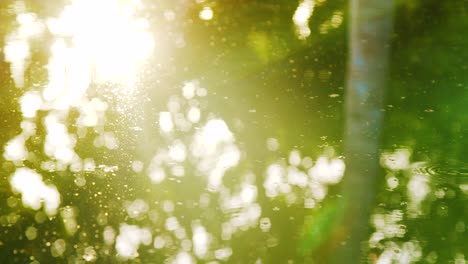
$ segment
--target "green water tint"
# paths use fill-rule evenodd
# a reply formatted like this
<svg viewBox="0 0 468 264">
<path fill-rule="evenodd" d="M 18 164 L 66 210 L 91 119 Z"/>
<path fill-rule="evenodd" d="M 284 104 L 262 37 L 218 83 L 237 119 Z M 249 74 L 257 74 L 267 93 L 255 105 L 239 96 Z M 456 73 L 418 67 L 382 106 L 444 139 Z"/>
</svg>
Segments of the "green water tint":
<svg viewBox="0 0 468 264">
<path fill-rule="evenodd" d="M 340 231 L 341 227 L 339 225 L 340 221 L 343 216 L 343 211 L 344 199 L 338 198 L 328 203 L 324 203 L 316 213 L 311 215 L 306 218 L 301 233 L 298 251 L 302 256 L 305 256 L 317 254 L 317 251 L 324 243 L 333 239 L 344 240 L 346 234 L 336 235 Z"/>
<path fill-rule="evenodd" d="M 414 172 L 418 173 L 426 173 L 435 180 L 443 182 L 445 180 L 450 180 L 452 179 L 458 181 L 468 181 L 468 164 L 460 161 L 448 161 L 444 163 L 425 163 L 414 170 Z"/>
<path fill-rule="evenodd" d="M 18 165 L 33 168 L 42 174 L 45 185 L 54 184 L 60 192 L 62 200 L 58 214 L 49 218 L 42 209 L 36 210 L 23 206 L 21 195 L 12 191 L 10 180 L 17 166 L 3 157 L 5 144 L 21 132 L 21 106 L 19 99 L 27 90 L 41 90 L 48 81 L 46 65 L 50 55 L 50 36 L 32 41 L 30 63 L 26 70 L 24 88 L 15 87 L 10 70 L 11 65 L 2 58 L 0 65 L 0 221 L 0 257 L 8 263 L 74 263 L 97 256 L 96 263 L 118 263 L 115 242 L 107 243 L 104 236 L 119 235 L 122 223 L 151 229 L 152 238 L 149 244 L 141 243 L 136 258 L 127 261 L 131 263 L 162 263 L 188 249 L 193 254 L 193 234 L 200 223 L 212 236 L 208 257 L 197 262 L 240 263 L 321 263 L 319 259 L 331 255 L 346 235 L 341 226 L 344 198 L 337 198 L 335 186 L 327 186 L 326 198 L 317 198 L 313 209 L 304 206 L 304 199 L 314 197 L 307 187 L 291 187 L 273 198 L 266 195 L 264 183 L 268 166 L 273 163 L 280 164 L 284 170 L 291 166 L 305 174 L 320 156 L 335 157 L 343 153 L 343 136 L 347 40 L 348 15 L 345 1 L 317 1 L 309 23 L 311 34 L 307 39 L 299 40 L 291 18 L 298 5 L 298 1 L 274 1 L 194 1 L 188 7 L 176 1 L 141 1 L 149 7 L 141 12 L 150 17 L 150 28 L 156 31 L 158 53 L 149 62 L 133 95 L 109 94 L 120 89 L 110 84 L 91 84 L 89 97 L 98 97 L 109 104 L 104 127 L 89 127 L 87 136 L 79 139 L 75 149 L 84 158 L 93 157 L 97 170 L 76 172 L 42 168 L 41 162 L 50 159 L 44 152 L 45 131 L 44 118 L 50 111 L 41 109 L 36 120 L 37 135 L 27 140 L 28 158 Z M 467 1 L 397 1 L 391 60 L 391 70 L 385 104 L 381 149 L 394 151 L 403 146 L 413 152 L 409 164 L 421 162 L 419 166 L 393 171 L 382 169 L 376 191 L 377 201 L 369 222 L 370 256 L 395 263 L 460 263 L 468 257 L 467 231 L 468 209 L 466 200 L 468 171 L 468 116 L 466 108 L 468 97 L 467 60 L 468 34 Z M 223 119 L 233 134 L 242 159 L 238 166 L 226 172 L 222 182 L 227 187 L 218 193 L 207 189 L 206 175 L 198 175 L 192 157 L 183 164 L 186 176 L 172 176 L 174 161 L 165 162 L 166 180 L 156 184 L 150 180 L 147 169 L 158 150 L 167 149 L 180 141 L 186 145 L 210 118 Z M 160 133 L 159 114 L 175 102 L 180 102 L 181 114 L 186 114 L 191 106 L 199 106 L 202 120 L 188 133 L 178 130 L 171 134 Z M 7 5 L 15 1 L 0 3 L 0 42 L 3 53 L 7 35 L 19 23 Z M 114 133 L 120 142 L 119 149 L 112 150 L 94 145 L 96 134 L 103 129 Z M 38 2 L 25 1 L 28 12 L 36 12 L 40 18 L 55 15 L 63 9 L 56 0 L 53 8 Z M 181 94 L 182 85 L 196 79 L 201 87 L 206 88 L 207 97 L 187 100 Z M 252 220 L 229 234 L 222 224 L 236 218 L 244 220 L 253 215 Z M 65 121 L 69 133 L 79 134 L 75 122 L 80 113 L 74 108 Z M 201 21 L 198 13 L 205 3 L 214 10 L 213 21 Z M 174 216 L 185 230 L 185 236 L 167 229 L 173 222 Z M 299 151 L 303 160 L 294 166 L 288 162 L 291 150 Z M 428 192 L 419 200 L 411 195 L 410 184 Z M 334 15 L 341 13 L 342 24 L 336 28 L 330 26 Z M 69 231 L 64 219 L 80 226 L 75 233 Z M 127 100 L 133 103 L 132 108 L 116 111 Z M 136 160 L 144 162 L 143 171 L 134 170 Z M 106 171 L 98 165 L 118 166 L 118 170 Z M 269 148 L 270 139 L 276 139 L 279 146 Z M 165 20 L 172 17 L 170 10 L 175 12 L 175 20 Z M 57 256 L 57 249 L 64 250 L 62 256 Z M 71 215 L 67 206 L 77 211 Z M 253 196 L 256 202 L 247 203 Z"/>
<path fill-rule="evenodd" d="M 435 214 L 439 222 L 449 215 L 440 216 L 439 205 L 432 206 L 430 201 L 437 198 L 443 205 L 445 200 L 449 202 L 444 206 L 450 210 L 452 218 L 448 222 L 458 221 L 458 225 L 468 220 L 463 212 L 453 214 L 453 210 L 461 209 L 461 207 L 468 196 L 468 167 L 466 163 L 454 160 L 439 163 L 431 162 L 417 162 L 413 163 L 414 168 L 409 168 L 400 172 L 407 177 L 411 178 L 415 175 L 423 175 L 427 176 L 428 182 L 432 187 L 435 193 L 430 194 L 424 198 L 423 203 L 432 207 L 432 209 L 425 208 L 426 212 L 414 219 L 409 218 L 407 219 L 409 226 L 419 223 L 425 225 L 430 224 L 430 220 L 426 219 L 427 215 Z M 336 249 L 340 243 L 346 243 L 347 237 L 346 223 L 351 223 L 350 215 L 345 215 L 347 200 L 342 197 L 329 198 L 321 207 L 308 215 L 305 219 L 300 235 L 298 250 L 299 254 L 306 257 L 314 256 L 318 256 L 318 260 L 313 258 L 320 263 L 320 257 L 325 257 Z M 457 237 L 452 238 L 454 243 L 462 243 L 463 239 L 460 233 Z M 391 203 L 386 204 L 381 204 L 377 207 L 387 206 L 397 208 Z M 414 227 L 415 230 L 424 231 L 419 227 Z M 378 208 L 376 212 L 380 211 Z"/>
</svg>

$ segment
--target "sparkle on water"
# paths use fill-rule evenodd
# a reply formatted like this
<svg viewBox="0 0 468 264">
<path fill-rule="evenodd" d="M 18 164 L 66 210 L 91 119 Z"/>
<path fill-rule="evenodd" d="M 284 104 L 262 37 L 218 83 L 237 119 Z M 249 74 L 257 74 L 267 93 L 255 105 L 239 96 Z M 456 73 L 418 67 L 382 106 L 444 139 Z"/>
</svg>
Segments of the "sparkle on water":
<svg viewBox="0 0 468 264">
<path fill-rule="evenodd" d="M 199 15 L 200 19 L 205 20 L 211 20 L 213 17 L 213 10 L 209 7 L 205 7 L 200 11 Z"/>
<path fill-rule="evenodd" d="M 246 160 L 243 148 L 228 122 L 215 114 L 202 112 L 201 102 L 208 93 L 199 80 L 192 80 L 182 84 L 181 96 L 175 95 L 170 98 L 166 110 L 158 113 L 159 132 L 166 141 L 159 143 L 149 162 L 129 160 L 131 171 L 150 181 L 155 186 L 161 186 L 169 181 L 181 182 L 189 177 L 199 177 L 204 187 L 198 190 L 199 198 L 195 205 L 207 210 L 212 203 L 224 213 L 215 227 L 206 224 L 196 217 L 179 218 L 174 213 L 181 205 L 172 200 L 154 201 L 138 197 L 127 200 L 117 194 L 112 203 L 118 204 L 126 215 L 125 222 L 114 224 L 107 211 L 95 215 L 104 249 L 85 243 L 74 244 L 65 238 L 56 237 L 47 244 L 53 257 L 64 257 L 68 249 L 74 247 L 80 259 L 90 262 L 98 260 L 103 252 L 115 252 L 117 258 L 124 261 L 138 258 L 140 247 L 148 247 L 157 251 L 168 250 L 164 254 L 169 262 L 183 264 L 204 261 L 228 261 L 235 253 L 228 242 L 235 234 L 256 228 L 267 234 L 277 224 L 264 211 L 260 202 L 284 200 L 288 206 L 300 205 L 307 209 L 314 209 L 324 200 L 330 187 L 340 182 L 345 172 L 344 160 L 329 154 L 332 149 L 317 158 L 305 156 L 297 149 L 290 151 L 289 155 L 267 163 L 262 176 L 237 170 Z M 27 142 L 34 139 L 37 124 L 43 124 L 46 133 L 43 148 L 46 158 L 40 162 L 40 169 L 53 173 L 69 171 L 77 174 L 73 182 L 78 189 L 94 184 L 93 176 L 113 175 L 128 164 L 101 164 L 77 150 L 77 144 L 87 136 L 88 127 L 96 133 L 92 146 L 97 148 L 105 147 L 109 153 L 119 150 L 121 143 L 116 131 L 105 131 L 107 111 L 115 106 L 104 99 L 90 96 L 89 89 L 91 84 L 104 85 L 111 83 L 117 89 L 102 91 L 122 95 L 132 94 L 145 61 L 156 49 L 148 20 L 139 16 L 144 7 L 140 0 L 72 0 L 57 17 L 41 19 L 34 13 L 26 12 L 24 1 L 16 1 L 15 9 L 18 25 L 7 37 L 4 49 L 5 59 L 11 66 L 12 77 L 17 87 L 25 86 L 24 73 L 30 61 L 30 41 L 49 31 L 52 37 L 49 60 L 47 64 L 48 82 L 41 86 L 26 87 L 26 91 L 18 98 L 22 115 L 21 132 L 9 140 L 4 147 L 3 157 L 17 166 L 10 178 L 11 189 L 20 196 L 24 207 L 37 211 L 34 218 L 38 224 L 45 222 L 47 217 L 58 216 L 68 237 L 80 236 L 80 241 L 85 241 L 86 233 L 80 231 L 79 210 L 87 210 L 76 205 L 63 204 L 59 186 L 53 184 L 56 178 L 44 179 L 37 171 L 28 167 L 35 158 Z M 403 213 L 400 209 L 372 215 L 372 224 L 375 229 L 369 240 L 369 246 L 383 251 L 375 263 L 407 263 L 420 260 L 422 252 L 420 243 L 414 240 L 395 242 L 391 238 L 403 239 L 407 230 L 402 223 Z M 408 217 L 423 216 L 422 204 L 427 198 L 431 189 L 429 176 L 417 167 L 425 164 L 411 161 L 411 149 L 403 148 L 381 154 L 380 162 L 387 173 L 386 180 L 387 186 L 391 191 L 399 187 L 399 173 L 407 172 Z M 309 23 L 315 9 L 326 0 L 302 0 L 292 16 L 298 38 L 305 39 L 311 35 Z M 343 24 L 343 11 L 336 11 L 317 28 L 322 35 Z M 277 155 L 281 146 L 279 140 L 272 137 L 258 145 Z M 198 13 L 200 19 L 207 21 L 214 19 L 213 8 L 205 6 Z M 24 234 L 28 240 L 36 240 L 41 230 L 32 225 L 25 229 Z M 67 124 L 71 110 L 76 110 L 78 116 L 72 126 L 76 127 L 76 133 Z M 168 21 L 176 20 L 176 13 L 166 9 L 163 17 Z M 224 184 L 235 177 L 240 181 L 234 190 Z M 328 80 L 330 72 L 323 70 L 317 76 L 322 80 Z M 468 184 L 460 184 L 460 190 L 468 192 Z M 443 197 L 445 191 L 439 190 L 436 195 Z M 138 225 L 149 218 L 150 224 Z M 66 173 L 57 177 L 72 177 Z M 155 209 L 156 205 L 162 207 L 160 212 Z M 138 126 L 135 131 L 144 130 Z M 339 94 L 331 94 L 332 99 Z M 66 193 L 62 195 L 79 195 Z M 9 202 L 13 208 L 14 201 Z"/>
<path fill-rule="evenodd" d="M 56 214 L 60 204 L 60 195 L 57 189 L 54 185 L 49 184 L 45 184 L 42 180 L 42 176 L 30 169 L 26 168 L 18 168 L 10 180 L 10 183 L 14 191 L 21 193 L 23 205 L 36 210 L 40 209 L 44 203 L 44 209 L 47 214 L 51 216 Z"/>
<path fill-rule="evenodd" d="M 304 39 L 308 37 L 311 33 L 311 31 L 308 24 L 309 24 L 309 20 L 312 15 L 314 10 L 315 2 L 314 0 L 303 0 L 299 5 L 296 10 L 292 18 L 294 23 L 296 27 L 296 31 L 298 35 L 299 38 Z"/>
</svg>

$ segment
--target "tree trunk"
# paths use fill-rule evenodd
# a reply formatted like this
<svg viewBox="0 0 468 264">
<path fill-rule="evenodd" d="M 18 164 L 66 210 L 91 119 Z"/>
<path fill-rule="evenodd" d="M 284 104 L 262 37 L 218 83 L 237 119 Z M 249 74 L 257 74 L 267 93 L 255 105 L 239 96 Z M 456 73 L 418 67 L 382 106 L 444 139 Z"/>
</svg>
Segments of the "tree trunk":
<svg viewBox="0 0 468 264">
<path fill-rule="evenodd" d="M 343 195 L 341 228 L 345 228 L 347 236 L 341 242 L 337 252 L 332 259 L 331 263 L 357 263 L 368 262 L 366 248 L 369 231 L 369 219 L 372 207 L 375 199 L 377 178 L 379 173 L 379 141 L 383 117 L 383 100 L 388 70 L 388 57 L 392 27 L 393 0 L 351 0 L 350 13 L 349 58 L 345 113 L 346 118 L 345 143 L 346 171 L 342 185 Z"/>
</svg>

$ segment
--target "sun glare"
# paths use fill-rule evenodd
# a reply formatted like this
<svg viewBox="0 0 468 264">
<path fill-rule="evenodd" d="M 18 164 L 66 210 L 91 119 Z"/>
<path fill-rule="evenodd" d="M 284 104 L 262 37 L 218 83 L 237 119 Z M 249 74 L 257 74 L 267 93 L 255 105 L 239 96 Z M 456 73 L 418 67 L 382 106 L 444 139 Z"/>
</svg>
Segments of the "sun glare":
<svg viewBox="0 0 468 264">
<path fill-rule="evenodd" d="M 99 83 L 118 83 L 131 90 L 145 61 L 154 49 L 154 40 L 149 30 L 149 21 L 137 15 L 143 6 L 140 0 L 73 0 L 69 5 L 65 6 L 58 17 L 40 18 L 34 13 L 27 13 L 25 7 L 14 9 L 20 26 L 6 38 L 5 53 L 6 60 L 10 62 L 12 74 L 17 86 L 21 88 L 24 84 L 23 76 L 30 59 L 30 41 L 40 36 L 47 31 L 52 35 L 51 56 L 48 66 L 49 76 L 49 83 L 43 92 L 44 99 L 58 103 L 63 107 L 69 104 L 74 105 L 73 100 L 79 100 L 92 81 Z M 17 1 L 19 6 L 24 6 L 23 1 Z"/>
<path fill-rule="evenodd" d="M 80 60 L 73 60 L 74 65 L 67 66 L 82 68 L 90 68 L 97 82 L 111 82 L 132 83 L 137 75 L 137 71 L 154 47 L 154 41 L 148 30 L 149 24 L 146 19 L 133 17 L 143 5 L 137 0 L 117 1 L 105 0 L 75 0 L 72 4 L 66 7 L 58 18 L 51 18 L 47 20 L 47 28 L 61 41 L 70 36 L 73 44 L 70 51 L 79 56 Z"/>
</svg>

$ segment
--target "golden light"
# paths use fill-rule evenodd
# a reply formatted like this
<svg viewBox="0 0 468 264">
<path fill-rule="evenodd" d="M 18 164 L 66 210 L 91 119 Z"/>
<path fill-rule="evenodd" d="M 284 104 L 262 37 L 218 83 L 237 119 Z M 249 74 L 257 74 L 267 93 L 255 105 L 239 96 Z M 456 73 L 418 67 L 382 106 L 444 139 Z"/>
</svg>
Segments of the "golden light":
<svg viewBox="0 0 468 264">
<path fill-rule="evenodd" d="M 55 57 L 55 64 L 52 60 L 49 68 L 56 66 L 65 68 L 67 73 L 65 77 L 67 83 L 71 85 L 78 83 L 82 83 L 81 87 L 76 87 L 72 90 L 85 88 L 88 84 L 82 81 L 92 79 L 97 82 L 101 83 L 105 82 L 120 83 L 127 87 L 132 87 L 139 70 L 148 56 L 152 53 L 154 46 L 154 40 L 148 30 L 150 25 L 146 19 L 136 17 L 138 11 L 143 7 L 139 0 L 74 0 L 70 5 L 66 6 L 58 18 L 51 18 L 46 21 L 47 26 L 51 33 L 57 37 L 52 49 L 53 57 Z M 70 39 L 72 44 L 64 43 Z"/>
<path fill-rule="evenodd" d="M 199 15 L 200 19 L 205 20 L 211 20 L 213 17 L 213 12 L 211 8 L 209 7 L 205 7 L 200 11 Z"/>
</svg>

